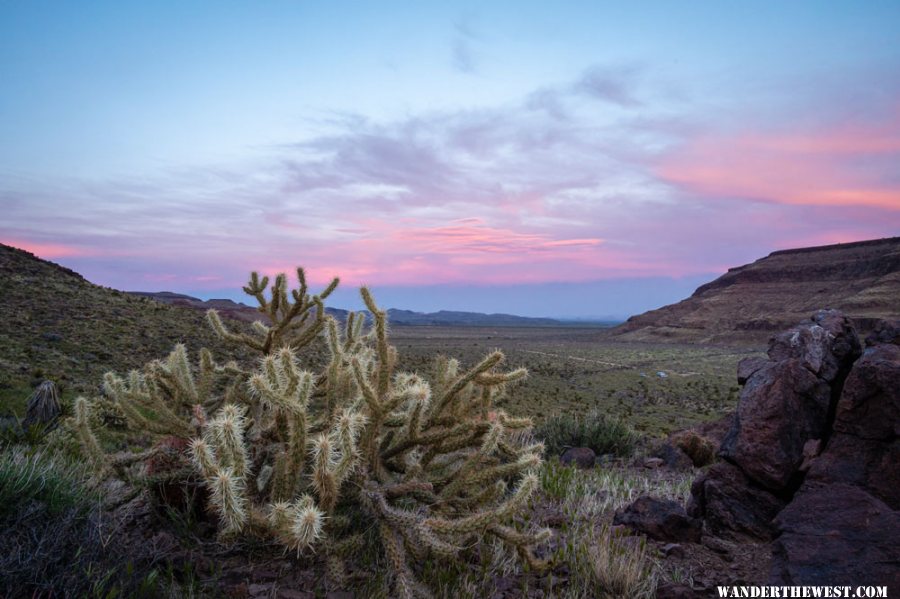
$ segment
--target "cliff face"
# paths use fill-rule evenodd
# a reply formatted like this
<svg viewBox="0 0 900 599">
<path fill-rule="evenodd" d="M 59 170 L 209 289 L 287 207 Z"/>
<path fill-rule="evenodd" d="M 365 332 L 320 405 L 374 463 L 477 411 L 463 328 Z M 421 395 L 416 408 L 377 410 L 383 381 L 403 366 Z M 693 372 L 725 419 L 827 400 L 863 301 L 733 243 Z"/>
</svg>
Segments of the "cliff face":
<svg viewBox="0 0 900 599">
<path fill-rule="evenodd" d="M 826 308 L 839 309 L 851 317 L 860 331 L 867 332 L 878 319 L 900 319 L 900 237 L 883 239 L 825 246 L 778 251 L 750 264 L 730 269 L 726 274 L 698 288 L 691 297 L 678 303 L 632 317 L 613 331 L 613 335 L 622 340 L 663 342 L 668 341 L 725 344 L 764 344 L 772 334 L 806 318 L 811 312 Z"/>
</svg>

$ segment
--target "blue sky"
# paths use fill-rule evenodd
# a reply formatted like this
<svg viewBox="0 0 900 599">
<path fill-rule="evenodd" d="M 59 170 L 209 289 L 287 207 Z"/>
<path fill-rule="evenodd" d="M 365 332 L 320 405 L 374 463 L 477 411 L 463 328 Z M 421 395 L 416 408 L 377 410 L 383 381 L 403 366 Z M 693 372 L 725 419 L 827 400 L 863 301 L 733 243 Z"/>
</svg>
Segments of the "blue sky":
<svg viewBox="0 0 900 599">
<path fill-rule="evenodd" d="M 613 3 L 609 2 L 382 3 L 238 2 L 3 2 L 0 6 L 0 239 L 75 268 L 95 282 L 126 289 L 175 290 L 208 297 L 239 288 L 248 269 L 281 270 L 305 263 L 317 281 L 340 274 L 349 287 L 370 283 L 395 307 L 414 309 L 470 309 L 553 316 L 623 316 L 677 300 L 698 283 L 776 249 L 895 235 L 900 231 L 900 2 Z"/>
</svg>

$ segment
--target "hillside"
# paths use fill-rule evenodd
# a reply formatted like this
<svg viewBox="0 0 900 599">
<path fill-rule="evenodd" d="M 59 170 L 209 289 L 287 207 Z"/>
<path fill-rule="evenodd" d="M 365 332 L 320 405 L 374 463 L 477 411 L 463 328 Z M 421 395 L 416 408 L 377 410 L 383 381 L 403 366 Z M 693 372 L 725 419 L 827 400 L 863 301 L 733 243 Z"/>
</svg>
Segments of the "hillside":
<svg viewBox="0 0 900 599">
<path fill-rule="evenodd" d="M 859 242 L 777 251 L 750 264 L 730 269 L 726 274 L 698 288 L 691 297 L 675 304 L 632 317 L 613 331 L 614 338 L 631 341 L 714 343 L 719 344 L 763 344 L 774 333 L 806 318 L 819 308 L 838 308 L 852 317 L 861 331 L 867 331 L 878 318 L 900 318 L 900 237 Z"/>
<path fill-rule="evenodd" d="M 28 252 L 0 244 L 0 397 L 0 415 L 12 409 L 20 414 L 34 382 L 47 377 L 61 385 L 65 396 L 96 392 L 103 373 L 110 369 L 122 371 L 140 366 L 152 359 L 165 356 L 177 342 L 185 342 L 192 351 L 206 345 L 215 351 L 219 343 L 207 326 L 202 312 L 177 306 L 170 306 L 92 284 L 73 271 L 36 257 Z"/>
</svg>

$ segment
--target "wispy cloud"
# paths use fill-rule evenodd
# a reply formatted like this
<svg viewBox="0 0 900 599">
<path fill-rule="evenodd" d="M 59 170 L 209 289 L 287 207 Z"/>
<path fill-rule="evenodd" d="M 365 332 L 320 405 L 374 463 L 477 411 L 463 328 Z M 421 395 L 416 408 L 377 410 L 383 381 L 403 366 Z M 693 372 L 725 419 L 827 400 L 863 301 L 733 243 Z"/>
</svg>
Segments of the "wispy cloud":
<svg viewBox="0 0 900 599">
<path fill-rule="evenodd" d="M 452 44 L 452 63 L 454 68 L 463 73 L 475 73 L 477 66 L 474 46 L 479 41 L 479 36 L 476 32 L 472 16 L 466 16 L 457 20 L 454 26 L 454 32 Z"/>
<path fill-rule="evenodd" d="M 625 108 L 635 108 L 641 106 L 641 102 L 637 98 L 636 86 L 638 81 L 639 69 L 633 66 L 595 66 L 587 70 L 579 80 L 572 85 L 572 90 L 592 98 L 618 105 Z"/>
<path fill-rule="evenodd" d="M 753 199 L 760 201 L 817 206 L 863 206 L 900 211 L 900 181 L 891 165 L 900 164 L 900 103 L 891 114 L 887 114 L 878 124 L 845 122 L 821 123 L 801 129 L 789 125 L 762 133 L 759 128 L 727 134 L 714 134 L 689 140 L 662 161 L 658 170 L 661 177 L 694 193 L 708 197 Z"/>
</svg>

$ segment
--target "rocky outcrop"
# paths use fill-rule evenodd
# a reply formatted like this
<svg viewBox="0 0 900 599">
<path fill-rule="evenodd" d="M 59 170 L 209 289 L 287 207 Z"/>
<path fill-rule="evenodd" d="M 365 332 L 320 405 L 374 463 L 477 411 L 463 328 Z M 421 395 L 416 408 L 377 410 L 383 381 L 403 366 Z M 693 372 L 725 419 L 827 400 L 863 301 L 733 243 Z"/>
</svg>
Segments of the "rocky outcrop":
<svg viewBox="0 0 900 599">
<path fill-rule="evenodd" d="M 721 277 L 698 288 L 690 298 L 631 318 L 612 332 L 619 338 L 630 341 L 711 343 L 764 345 L 771 335 L 800 321 L 815 310 L 825 306 L 839 309 L 852 318 L 860 331 L 868 332 L 879 319 L 900 319 L 900 237 L 780 251 L 749 264 L 731 269 Z"/>
<path fill-rule="evenodd" d="M 688 515 L 703 521 L 703 535 L 728 538 L 772 539 L 771 584 L 787 585 L 878 584 L 900 589 L 900 476 L 900 346 L 896 346 L 898 323 L 881 323 L 867 340 L 868 348 L 863 352 L 851 322 L 838 311 L 819 311 L 809 321 L 772 338 L 766 362 L 743 362 L 737 373 L 744 386 L 731 429 L 723 440 L 719 454 L 724 459 L 694 481 Z"/>
<path fill-rule="evenodd" d="M 864 352 L 850 320 L 837 310 L 818 311 L 810 320 L 773 337 L 766 360 L 744 360 L 738 368 L 738 379 L 744 386 L 733 421 L 719 448 L 722 459 L 694 481 L 686 514 L 681 514 L 676 504 L 643 498 L 616 514 L 615 521 L 658 540 L 688 542 L 699 525 L 703 546 L 771 543 L 770 585 L 881 585 L 900 591 L 900 450 L 900 322 L 878 323 L 867 340 Z"/>
<path fill-rule="evenodd" d="M 900 345 L 881 344 L 868 348 L 863 356 L 855 365 L 848 379 L 835 416 L 834 429 L 837 433 L 849 435 L 862 439 L 885 440 L 900 436 Z"/>
<path fill-rule="evenodd" d="M 812 483 L 803 488 L 776 519 L 779 536 L 773 544 L 770 583 L 782 585 L 826 585 L 835 584 L 858 585 L 887 585 L 893 589 L 900 589 L 900 514 L 859 486 L 842 483 L 828 484 Z"/>
<path fill-rule="evenodd" d="M 779 534 L 773 546 L 771 581 L 778 584 L 827 584 L 841 581 L 845 584 L 881 584 L 900 590 L 900 479 L 900 347 L 874 339 L 850 372 L 836 409 L 831 437 L 820 454 L 812 459 L 805 480 L 790 503 L 774 520 Z"/>
<path fill-rule="evenodd" d="M 747 377 L 740 399 L 734 422 L 720 449 L 721 456 L 739 467 L 751 479 L 776 493 L 782 493 L 794 482 L 804 460 L 803 449 L 808 441 L 827 437 L 829 419 L 850 367 L 861 352 L 860 342 L 848 318 L 833 309 L 816 312 L 810 321 L 779 334 L 770 342 L 768 363 L 761 365 Z"/>
<path fill-rule="evenodd" d="M 809 467 L 811 451 L 828 438 L 836 403 L 853 362 L 861 353 L 859 340 L 849 320 L 840 312 L 828 310 L 816 312 L 810 320 L 777 335 L 771 340 L 767 360 L 744 360 L 738 368 L 738 378 L 744 385 L 732 424 L 719 449 L 719 455 L 726 461 L 714 466 L 694 482 L 688 512 L 693 516 L 702 519 L 709 534 L 731 538 L 745 536 L 764 540 L 771 539 L 776 532 L 772 520 L 784 506 L 803 476 L 804 467 Z"/>
</svg>

